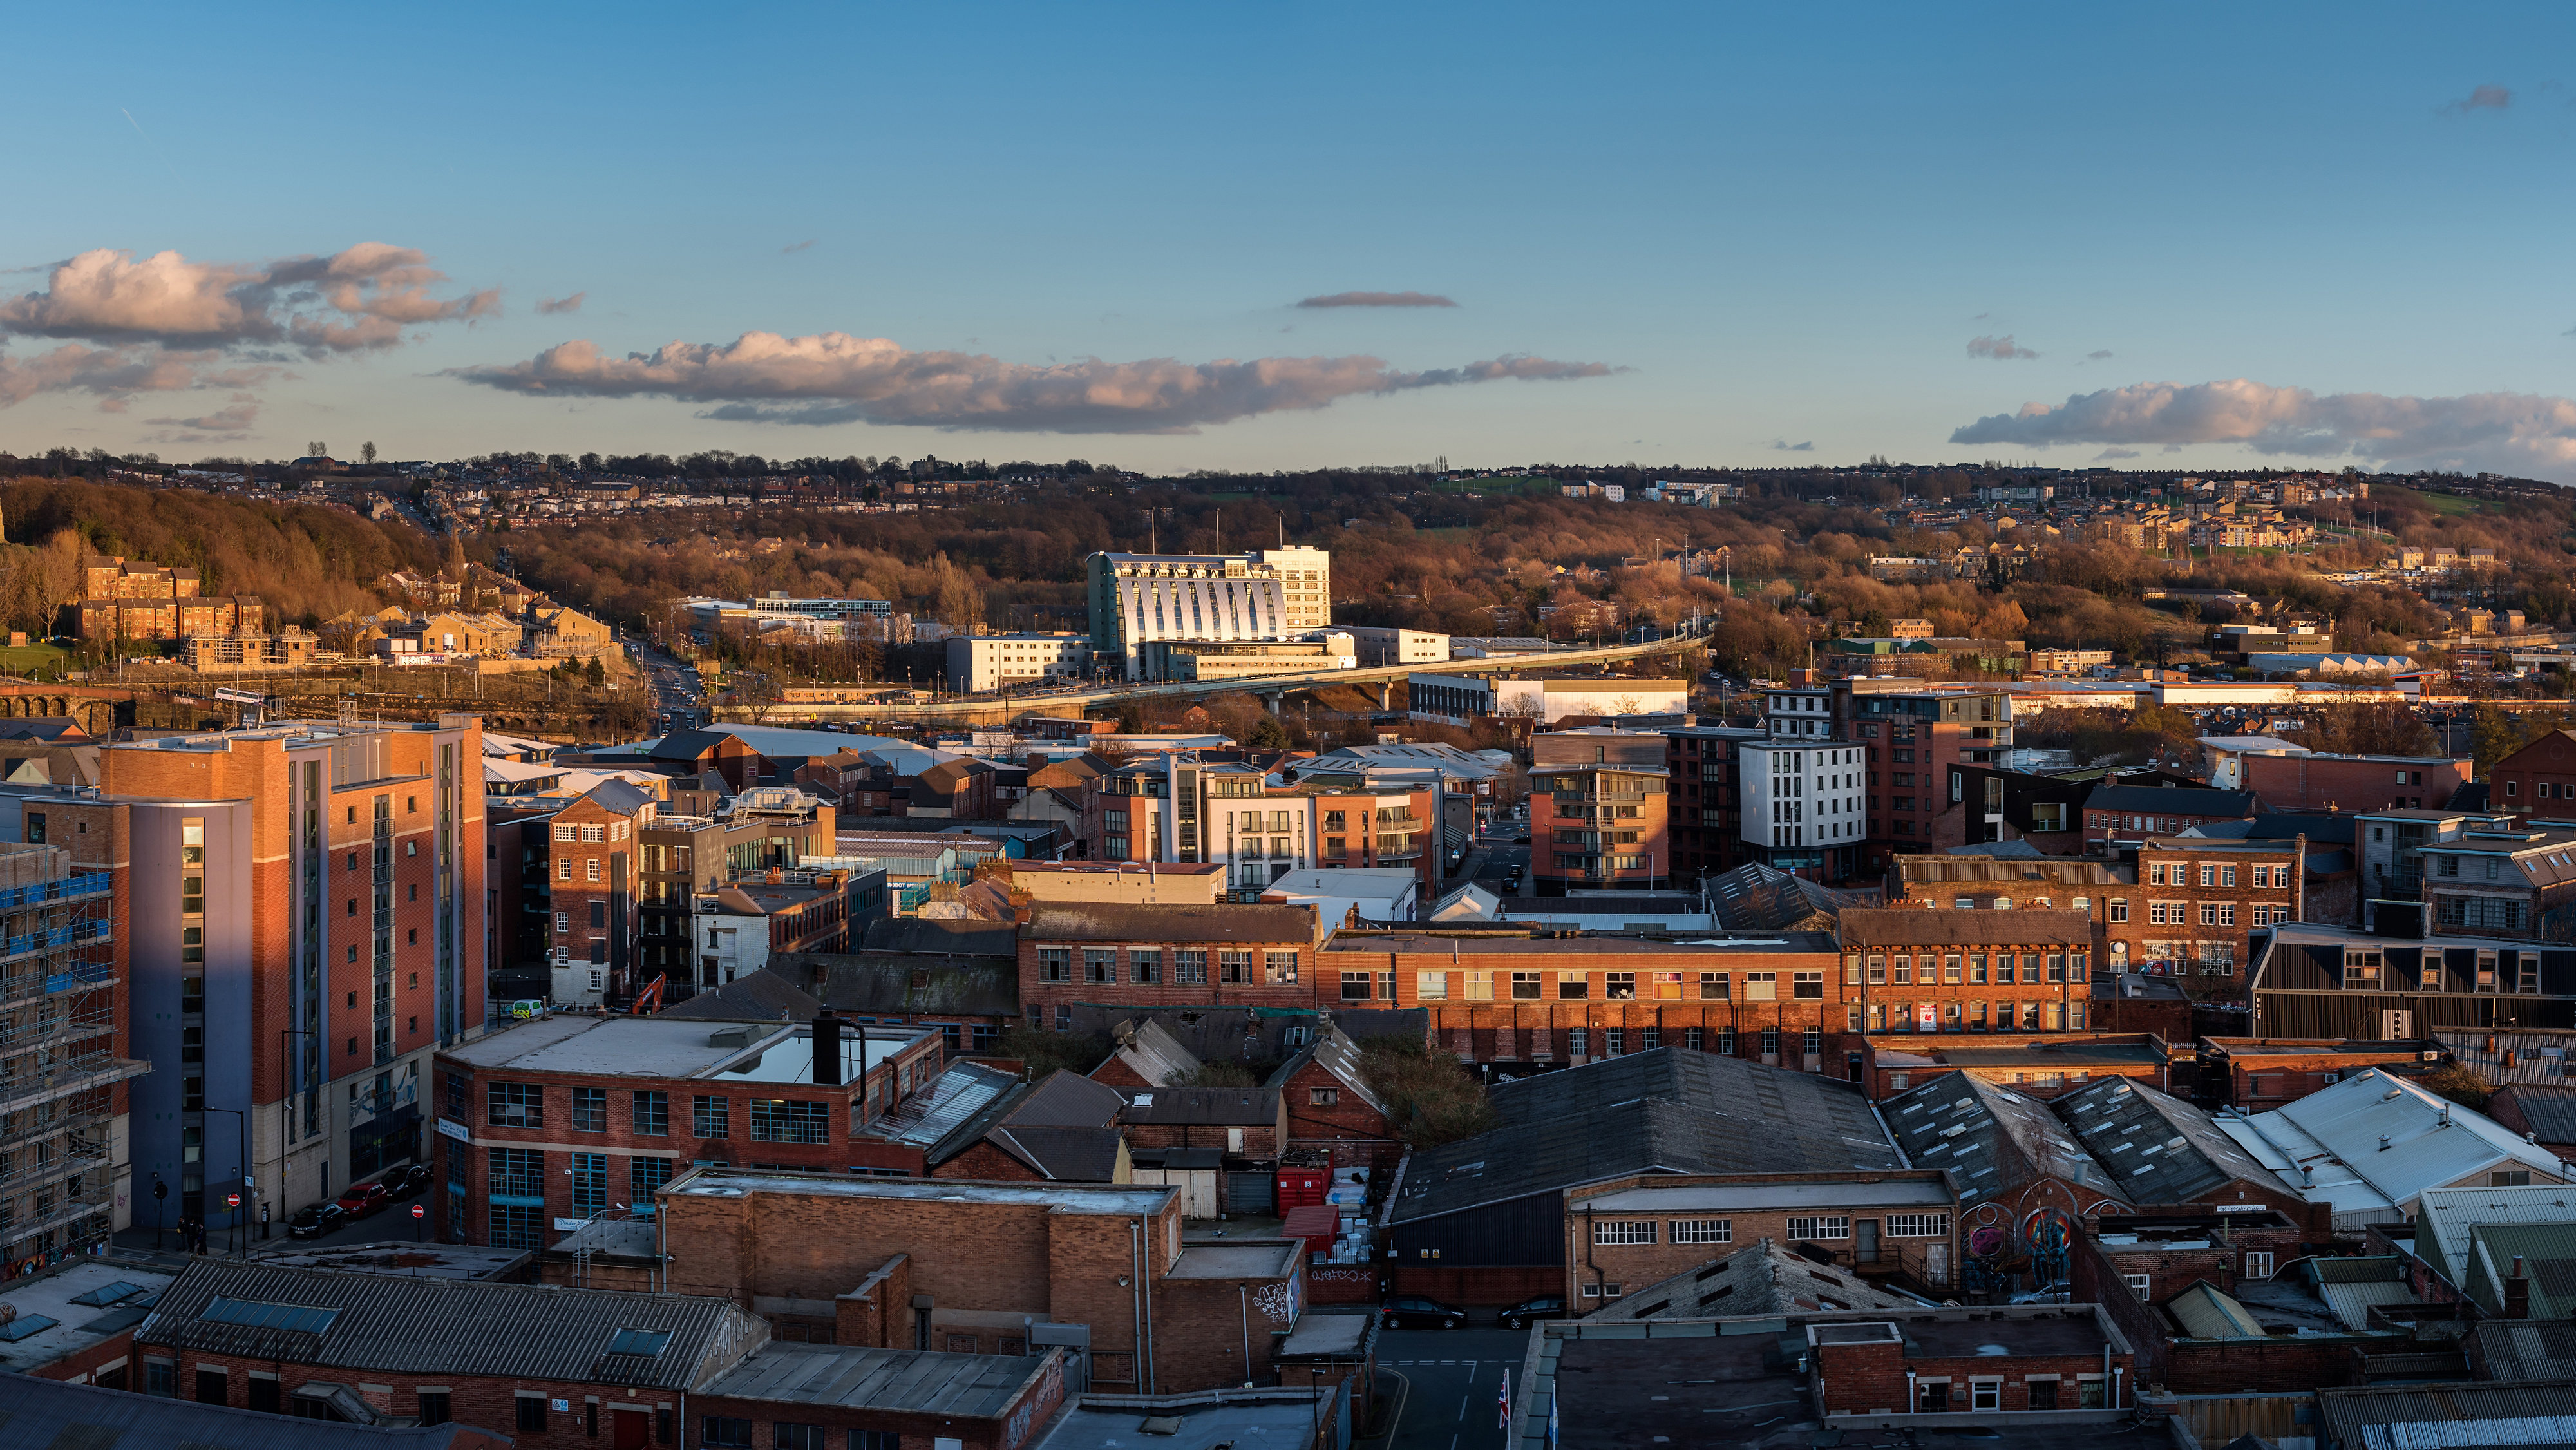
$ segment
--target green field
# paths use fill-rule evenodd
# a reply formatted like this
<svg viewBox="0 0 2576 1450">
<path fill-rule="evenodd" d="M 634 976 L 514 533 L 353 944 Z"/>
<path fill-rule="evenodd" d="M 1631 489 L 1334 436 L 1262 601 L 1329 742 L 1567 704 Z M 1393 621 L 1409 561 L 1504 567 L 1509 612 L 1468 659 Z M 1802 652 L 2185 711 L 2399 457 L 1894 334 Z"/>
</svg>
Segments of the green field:
<svg viewBox="0 0 2576 1450">
<path fill-rule="evenodd" d="M 2412 490 L 2406 490 L 2440 515 L 2467 515 L 2483 511 L 2491 506 L 2487 501 L 2446 493 Z"/>
<path fill-rule="evenodd" d="M 68 652 L 53 645 L 31 645 L 15 647 L 0 646 L 0 670 L 15 675 L 23 675 L 32 670 L 51 667 L 56 661 L 66 659 Z"/>
</svg>

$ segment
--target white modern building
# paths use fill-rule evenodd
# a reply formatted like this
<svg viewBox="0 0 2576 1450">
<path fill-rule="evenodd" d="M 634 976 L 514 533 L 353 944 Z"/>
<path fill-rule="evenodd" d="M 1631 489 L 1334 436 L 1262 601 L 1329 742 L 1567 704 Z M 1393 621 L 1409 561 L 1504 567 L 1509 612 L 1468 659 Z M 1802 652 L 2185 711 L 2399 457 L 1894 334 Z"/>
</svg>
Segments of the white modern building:
<svg viewBox="0 0 2576 1450">
<path fill-rule="evenodd" d="M 1776 738 L 1769 741 L 1748 741 L 1739 745 L 1740 837 L 1752 846 L 1785 850 L 1839 847 L 1858 843 L 1864 836 L 1862 747 L 1852 745 Z"/>
<path fill-rule="evenodd" d="M 951 636 L 946 642 L 948 688 L 958 692 L 981 693 L 1011 686 L 1081 680 L 1089 674 L 1092 656 L 1090 638 L 1078 634 L 1017 633 L 1000 635 Z"/>
<path fill-rule="evenodd" d="M 1408 713 L 1410 718 L 1463 725 L 1481 716 L 1506 716 L 1552 723 L 1574 715 L 1603 716 L 1682 713 L 1688 710 L 1688 681 L 1585 676 L 1569 678 L 1493 678 L 1425 672 L 1408 675 Z"/>
<path fill-rule="evenodd" d="M 1394 627 L 1352 626 L 1342 630 L 1354 640 L 1360 667 L 1391 667 L 1408 665 L 1446 663 L 1451 657 L 1451 639 L 1447 634 Z"/>
<path fill-rule="evenodd" d="M 1236 555 L 1173 555 L 1100 552 L 1086 559 L 1091 645 L 1096 656 L 1121 659 L 1131 679 L 1138 670 L 1138 646 L 1150 641 L 1285 641 L 1330 624 L 1330 553 L 1307 546 L 1294 545 Z"/>
</svg>

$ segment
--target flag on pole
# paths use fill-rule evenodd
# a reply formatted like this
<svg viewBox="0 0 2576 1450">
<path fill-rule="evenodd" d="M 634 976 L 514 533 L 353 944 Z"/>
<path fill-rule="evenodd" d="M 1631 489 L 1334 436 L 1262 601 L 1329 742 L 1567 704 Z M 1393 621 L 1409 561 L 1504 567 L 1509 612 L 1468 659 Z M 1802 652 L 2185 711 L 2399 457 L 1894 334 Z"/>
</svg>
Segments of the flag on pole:
<svg viewBox="0 0 2576 1450">
<path fill-rule="evenodd" d="M 1510 1425 L 1511 1399 L 1509 1370 L 1507 1366 L 1503 1369 L 1498 1396 L 1498 1429 L 1508 1430 Z"/>
</svg>

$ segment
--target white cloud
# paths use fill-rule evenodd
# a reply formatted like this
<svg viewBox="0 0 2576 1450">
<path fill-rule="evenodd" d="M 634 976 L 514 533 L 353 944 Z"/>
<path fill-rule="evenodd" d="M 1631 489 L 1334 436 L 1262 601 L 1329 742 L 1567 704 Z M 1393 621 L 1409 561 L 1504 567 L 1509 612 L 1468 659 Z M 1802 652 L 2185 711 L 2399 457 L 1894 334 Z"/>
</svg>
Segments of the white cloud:
<svg viewBox="0 0 2576 1450">
<path fill-rule="evenodd" d="M 2543 395 L 2495 393 L 2429 398 L 2350 393 L 2326 395 L 2239 379 L 2191 385 L 2148 383 L 2070 396 L 2063 405 L 2025 404 L 2018 412 L 1987 416 L 1954 431 L 1950 441 L 1961 444 L 2162 446 L 2170 452 L 2192 444 L 2233 443 L 2264 453 L 2326 458 L 2345 456 L 2380 465 L 2481 469 L 2563 481 L 2576 480 L 2576 401 Z"/>
<path fill-rule="evenodd" d="M 1321 408 L 1341 397 L 1508 379 L 1555 380 L 1608 375 L 1609 366 L 1510 355 L 1447 369 L 1402 373 L 1369 356 L 1223 360 L 1193 364 L 1170 359 L 1033 366 L 961 352 L 914 352 L 893 342 L 834 332 L 794 337 L 752 331 L 727 345 L 673 342 L 649 353 L 612 357 L 589 341 L 567 342 L 522 363 L 455 370 L 464 380 L 509 391 L 561 397 L 657 396 L 715 405 L 704 416 L 725 420 L 817 424 L 860 422 L 955 429 L 1084 433 L 1178 433 L 1263 413 Z"/>
<path fill-rule="evenodd" d="M 536 305 L 536 312 L 547 315 L 578 313 L 586 297 L 586 291 L 575 293 L 560 299 L 540 299 Z"/>
<path fill-rule="evenodd" d="M 1375 308 L 1454 308 L 1460 305 L 1446 296 L 1415 291 L 1391 292 L 1351 291 L 1303 298 L 1295 306 L 1312 309 L 1352 307 Z"/>
<path fill-rule="evenodd" d="M 2480 110 L 2504 111 L 2510 107 L 2511 91 L 2502 85 L 2483 84 L 2475 87 L 2466 99 L 2453 102 L 2441 109 L 2451 114 L 2463 114 Z"/>
<path fill-rule="evenodd" d="M 138 259 L 129 250 L 92 249 L 52 268 L 44 288 L 0 303 L 0 332 L 114 343 L 150 342 L 169 347 L 227 347 L 286 344 L 315 355 L 386 348 L 400 342 L 404 326 L 497 315 L 498 290 L 488 289 L 450 298 L 435 297 L 428 289 L 447 280 L 416 250 L 369 241 L 328 257 L 306 256 L 262 264 L 191 262 L 173 250 Z"/>
</svg>

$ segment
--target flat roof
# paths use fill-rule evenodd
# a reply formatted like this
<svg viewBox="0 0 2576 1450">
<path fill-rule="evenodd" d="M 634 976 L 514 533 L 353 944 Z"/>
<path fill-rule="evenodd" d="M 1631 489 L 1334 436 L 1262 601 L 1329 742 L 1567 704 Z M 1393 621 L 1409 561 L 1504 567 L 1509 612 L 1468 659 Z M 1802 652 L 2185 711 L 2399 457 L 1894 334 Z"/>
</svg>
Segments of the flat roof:
<svg viewBox="0 0 2576 1450">
<path fill-rule="evenodd" d="M 1318 1423 L 1330 1424 L 1340 1385 L 1316 1389 L 1278 1388 L 1221 1390 L 1199 1395 L 1155 1397 L 1087 1396 L 1058 1416 L 1026 1450 L 1207 1450 L 1238 1446 L 1287 1447 L 1310 1443 Z M 1149 1435 L 1140 1434 L 1139 1424 L 1148 1417 L 1165 1419 L 1172 1428 Z"/>
<path fill-rule="evenodd" d="M 1170 1186 L 881 1179 L 823 1173 L 708 1168 L 695 1170 L 665 1187 L 665 1195 L 737 1199 L 756 1192 L 907 1201 L 985 1203 L 1044 1207 L 1056 1212 L 1107 1215 L 1151 1214 L 1165 1207 L 1180 1190 Z"/>
<path fill-rule="evenodd" d="M 987 1418 L 1001 1417 L 1046 1364 L 1046 1355 L 993 1355 L 795 1343 L 772 1340 L 696 1392 L 700 1394 L 777 1402 Z"/>
<path fill-rule="evenodd" d="M 1697 1184 L 1667 1188 L 1637 1187 L 1600 1195 L 1569 1194 L 1569 1205 L 1596 1212 L 1656 1212 L 1688 1210 L 1759 1210 L 1775 1208 L 1843 1207 L 1862 1208 L 1925 1206 L 1949 1208 L 1954 1198 L 1942 1181 L 1927 1179 L 1905 1179 L 1872 1183 L 1856 1182 Z"/>
<path fill-rule="evenodd" d="M 1712 953 L 1836 953 L 1832 935 L 1824 932 L 1792 932 L 1741 937 L 1696 937 L 1686 940 L 1662 940 L 1614 934 L 1573 937 L 1537 937 L 1517 934 L 1358 932 L 1337 931 L 1319 950 L 1381 953 L 1394 952 L 1449 954 L 1453 942 L 1459 955 L 1486 954 L 1573 955 L 1577 954 L 1705 956 Z"/>
<path fill-rule="evenodd" d="M 444 1055 L 477 1069 L 778 1084 L 813 1083 L 812 1027 L 798 1023 L 769 1029 L 746 1046 L 718 1044 L 715 1039 L 743 1032 L 743 1026 L 696 1019 L 621 1015 L 595 1016 L 564 1015 L 546 1018 L 465 1044 Z M 843 1029 L 841 1088 L 854 1086 L 865 1074 L 937 1030 L 852 1025 Z"/>
<path fill-rule="evenodd" d="M 1222 1244 L 1195 1241 L 1186 1243 L 1166 1277 L 1181 1279 L 1283 1279 L 1291 1276 L 1306 1245 L 1302 1242 L 1253 1242 Z"/>
<path fill-rule="evenodd" d="M 13 1329 L 30 1324 L 40 1316 L 53 1324 L 0 1345 L 0 1370 L 24 1373 L 65 1356 L 91 1348 L 112 1335 L 135 1326 L 176 1276 L 173 1272 L 113 1258 L 75 1259 L 51 1272 L 13 1281 L 0 1295 L 0 1302 L 15 1309 Z"/>
<path fill-rule="evenodd" d="M 380 1242 L 306 1247 L 292 1241 L 252 1254 L 253 1261 L 265 1266 L 331 1269 L 411 1277 L 455 1280 L 496 1279 L 528 1257 L 529 1250 L 461 1244 L 389 1240 Z"/>
</svg>

